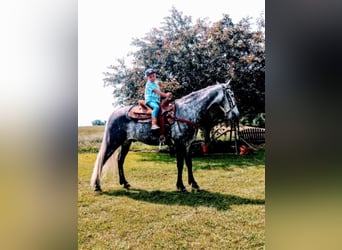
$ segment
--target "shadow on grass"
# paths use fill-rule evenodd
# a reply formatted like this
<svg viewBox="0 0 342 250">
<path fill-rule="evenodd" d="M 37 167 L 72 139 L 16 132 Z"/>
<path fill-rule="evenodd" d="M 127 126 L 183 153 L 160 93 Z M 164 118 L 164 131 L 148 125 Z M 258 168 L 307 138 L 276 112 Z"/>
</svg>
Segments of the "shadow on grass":
<svg viewBox="0 0 342 250">
<path fill-rule="evenodd" d="M 232 166 L 237 167 L 242 167 L 240 168 L 259 166 L 265 166 L 265 150 L 259 150 L 253 155 L 241 155 L 227 154 L 211 155 L 199 157 L 192 157 L 193 167 L 194 170 L 203 169 L 228 169 L 232 167 Z M 169 154 L 165 154 L 153 152 L 137 152 L 135 153 L 141 157 L 137 160 L 139 161 L 164 162 L 177 164 L 175 157 L 171 157 Z"/>
<path fill-rule="evenodd" d="M 103 195 L 116 196 L 125 196 L 136 200 L 159 204 L 170 205 L 175 205 L 196 207 L 203 206 L 210 207 L 214 207 L 218 210 L 229 210 L 231 205 L 242 205 L 244 204 L 261 205 L 265 204 L 265 200 L 259 199 L 255 199 L 245 198 L 233 195 L 226 195 L 218 193 L 213 193 L 205 190 L 201 190 L 195 193 L 182 193 L 175 191 L 171 192 L 165 191 L 148 191 L 140 189 L 132 189 L 128 190 L 118 190 L 107 192 L 102 192 Z"/>
</svg>

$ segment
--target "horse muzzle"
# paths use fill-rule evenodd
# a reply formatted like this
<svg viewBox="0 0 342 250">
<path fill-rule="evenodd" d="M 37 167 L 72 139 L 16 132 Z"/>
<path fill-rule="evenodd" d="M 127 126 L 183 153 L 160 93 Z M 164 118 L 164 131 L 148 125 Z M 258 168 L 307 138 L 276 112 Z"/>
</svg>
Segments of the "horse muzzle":
<svg viewBox="0 0 342 250">
<path fill-rule="evenodd" d="M 240 114 L 238 109 L 237 106 L 234 106 L 228 113 L 228 119 L 238 119 Z"/>
</svg>

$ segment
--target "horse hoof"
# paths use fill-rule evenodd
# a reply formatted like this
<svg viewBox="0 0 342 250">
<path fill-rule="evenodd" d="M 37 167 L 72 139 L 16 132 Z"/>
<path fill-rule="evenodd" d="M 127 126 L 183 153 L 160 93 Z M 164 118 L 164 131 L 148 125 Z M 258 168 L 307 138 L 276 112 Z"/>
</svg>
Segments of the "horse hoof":
<svg viewBox="0 0 342 250">
<path fill-rule="evenodd" d="M 189 192 L 185 189 L 187 188 L 180 188 L 177 190 L 181 193 L 187 193 Z"/>
<path fill-rule="evenodd" d="M 96 186 L 94 189 L 95 192 L 102 192 L 102 190 L 100 186 Z"/>
<path fill-rule="evenodd" d="M 198 193 L 196 192 L 200 191 L 199 187 L 192 187 L 191 191 L 193 192 L 191 193 Z"/>
<path fill-rule="evenodd" d="M 124 186 L 125 189 L 128 189 L 132 186 L 128 183 L 125 183 Z"/>
</svg>

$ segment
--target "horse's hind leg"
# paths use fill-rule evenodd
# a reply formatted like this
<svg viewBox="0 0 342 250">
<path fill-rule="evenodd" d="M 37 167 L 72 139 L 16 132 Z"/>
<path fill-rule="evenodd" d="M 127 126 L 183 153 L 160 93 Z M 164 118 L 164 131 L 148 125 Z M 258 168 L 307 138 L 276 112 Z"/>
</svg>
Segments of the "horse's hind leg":
<svg viewBox="0 0 342 250">
<path fill-rule="evenodd" d="M 127 141 L 123 143 L 121 147 L 121 151 L 118 156 L 118 163 L 119 181 L 120 185 L 122 185 L 125 187 L 123 188 L 129 189 L 130 187 L 130 185 L 125 178 L 123 166 L 125 158 L 129 150 L 131 143 L 131 141 Z"/>
<path fill-rule="evenodd" d="M 192 160 L 190 150 L 187 150 L 186 153 L 185 160 L 188 171 L 188 184 L 191 185 L 192 189 L 196 191 L 199 190 L 199 187 L 193 175 L 192 164 Z"/>
</svg>

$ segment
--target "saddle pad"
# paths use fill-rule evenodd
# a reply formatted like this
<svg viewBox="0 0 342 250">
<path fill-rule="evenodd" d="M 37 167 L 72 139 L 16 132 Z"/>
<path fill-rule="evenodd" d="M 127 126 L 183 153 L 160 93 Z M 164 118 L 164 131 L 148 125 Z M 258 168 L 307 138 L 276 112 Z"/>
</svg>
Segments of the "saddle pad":
<svg viewBox="0 0 342 250">
<path fill-rule="evenodd" d="M 139 122 L 151 122 L 151 111 L 142 107 L 143 106 L 137 105 L 135 106 L 134 106 L 128 111 L 127 116 L 130 118 Z"/>
</svg>

